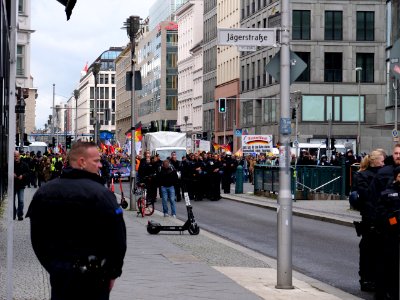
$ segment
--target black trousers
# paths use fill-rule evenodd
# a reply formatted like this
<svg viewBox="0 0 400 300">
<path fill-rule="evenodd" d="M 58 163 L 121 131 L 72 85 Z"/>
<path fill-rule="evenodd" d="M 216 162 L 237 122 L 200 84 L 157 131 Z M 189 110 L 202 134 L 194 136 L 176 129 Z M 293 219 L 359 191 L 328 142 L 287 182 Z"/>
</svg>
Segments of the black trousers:
<svg viewBox="0 0 400 300">
<path fill-rule="evenodd" d="M 371 282 L 376 283 L 376 278 L 378 259 L 377 255 L 379 239 L 378 234 L 367 229 L 363 233 L 360 241 L 359 248 L 360 252 L 359 267 L 360 282 Z"/>
<path fill-rule="evenodd" d="M 109 300 L 110 295 L 109 284 L 109 280 L 102 280 L 97 278 L 93 278 L 72 272 L 65 272 L 61 273 L 55 274 L 50 274 L 51 292 L 51 300 L 72 300 L 70 299 L 79 300 Z"/>
</svg>

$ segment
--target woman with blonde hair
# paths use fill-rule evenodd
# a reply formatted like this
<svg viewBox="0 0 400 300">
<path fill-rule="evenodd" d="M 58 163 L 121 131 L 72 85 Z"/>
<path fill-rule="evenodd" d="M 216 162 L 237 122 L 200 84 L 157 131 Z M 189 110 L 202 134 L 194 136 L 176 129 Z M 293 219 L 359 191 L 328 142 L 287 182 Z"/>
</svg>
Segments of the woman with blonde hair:
<svg viewBox="0 0 400 300">
<path fill-rule="evenodd" d="M 378 243 L 377 244 L 378 238 L 376 232 L 373 228 L 374 226 L 372 219 L 369 215 L 367 207 L 369 194 L 368 190 L 371 183 L 378 171 L 384 164 L 385 155 L 383 149 L 376 149 L 364 157 L 360 164 L 360 168 L 354 177 L 351 196 L 350 194 L 349 200 L 352 207 L 360 211 L 362 217 L 362 221 L 356 225 L 357 234 L 362 236 L 361 237 L 359 246 L 360 250 L 359 270 L 360 282 L 361 291 L 375 291 L 376 285 L 376 274 L 378 263 L 377 259 Z"/>
</svg>

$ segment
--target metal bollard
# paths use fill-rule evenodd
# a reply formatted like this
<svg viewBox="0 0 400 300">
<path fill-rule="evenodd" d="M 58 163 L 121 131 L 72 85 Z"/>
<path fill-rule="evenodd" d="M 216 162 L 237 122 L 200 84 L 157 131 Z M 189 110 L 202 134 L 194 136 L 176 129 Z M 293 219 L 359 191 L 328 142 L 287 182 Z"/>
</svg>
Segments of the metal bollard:
<svg viewBox="0 0 400 300">
<path fill-rule="evenodd" d="M 243 167 L 240 165 L 239 165 L 236 170 L 236 177 L 235 190 L 235 194 L 239 194 L 243 193 L 243 178 L 244 180 Z"/>
</svg>

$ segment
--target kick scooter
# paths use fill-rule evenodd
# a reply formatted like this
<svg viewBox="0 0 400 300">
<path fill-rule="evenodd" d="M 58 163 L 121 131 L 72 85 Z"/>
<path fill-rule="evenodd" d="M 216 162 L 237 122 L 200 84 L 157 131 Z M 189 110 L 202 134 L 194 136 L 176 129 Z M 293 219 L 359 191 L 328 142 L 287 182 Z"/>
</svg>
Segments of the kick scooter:
<svg viewBox="0 0 400 300">
<path fill-rule="evenodd" d="M 125 199 L 122 186 L 122 178 L 120 172 L 116 172 L 118 173 L 113 174 L 111 180 L 111 187 L 110 189 L 113 193 L 114 191 L 114 177 L 115 177 L 117 181 L 119 178 L 119 183 L 121 196 L 120 205 L 123 209 L 126 209 L 128 207 L 128 203 Z"/>
<path fill-rule="evenodd" d="M 188 194 L 185 191 L 184 195 L 186 206 L 188 217 L 187 221 L 181 226 L 162 226 L 161 224 L 151 220 L 148 221 L 147 230 L 149 234 L 157 234 L 161 231 L 179 231 L 182 235 L 183 231 L 188 230 L 189 234 L 192 235 L 198 235 L 200 231 L 200 227 L 197 224 L 194 217 L 193 213 L 192 208 Z"/>
</svg>

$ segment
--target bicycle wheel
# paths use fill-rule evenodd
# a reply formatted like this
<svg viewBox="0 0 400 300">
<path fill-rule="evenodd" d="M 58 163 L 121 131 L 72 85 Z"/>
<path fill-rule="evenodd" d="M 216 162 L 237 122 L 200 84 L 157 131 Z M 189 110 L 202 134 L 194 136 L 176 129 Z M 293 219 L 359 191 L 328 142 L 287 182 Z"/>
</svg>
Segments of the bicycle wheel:
<svg viewBox="0 0 400 300">
<path fill-rule="evenodd" d="M 151 216 L 154 212 L 154 202 L 147 202 L 146 200 L 145 215 L 147 216 Z"/>
<path fill-rule="evenodd" d="M 142 215 L 143 218 L 145 215 L 145 208 L 146 210 L 145 199 L 142 197 L 140 197 L 137 201 L 138 212 Z"/>
</svg>

